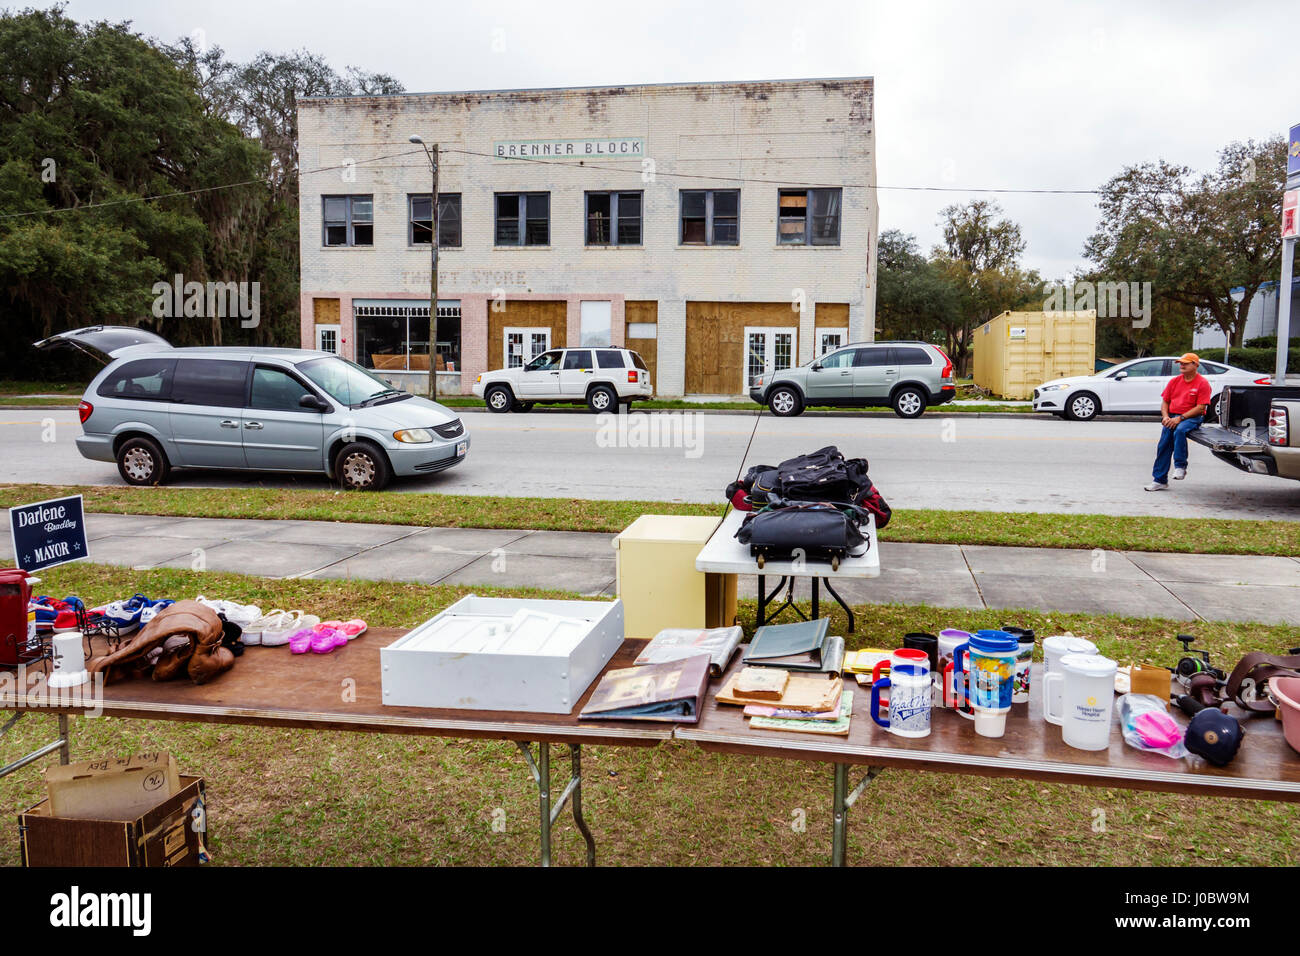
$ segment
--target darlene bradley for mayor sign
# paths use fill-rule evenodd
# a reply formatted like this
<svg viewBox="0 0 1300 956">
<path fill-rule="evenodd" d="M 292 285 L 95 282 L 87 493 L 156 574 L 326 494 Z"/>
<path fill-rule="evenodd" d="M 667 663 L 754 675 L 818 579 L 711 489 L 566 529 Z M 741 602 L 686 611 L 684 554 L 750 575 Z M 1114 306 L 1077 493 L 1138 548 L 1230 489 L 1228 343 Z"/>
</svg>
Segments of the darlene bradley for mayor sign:
<svg viewBox="0 0 1300 956">
<path fill-rule="evenodd" d="M 15 560 L 18 567 L 28 571 L 37 571 L 60 564 L 88 558 L 82 496 L 69 497 L 10 508 L 10 521 Z"/>
</svg>

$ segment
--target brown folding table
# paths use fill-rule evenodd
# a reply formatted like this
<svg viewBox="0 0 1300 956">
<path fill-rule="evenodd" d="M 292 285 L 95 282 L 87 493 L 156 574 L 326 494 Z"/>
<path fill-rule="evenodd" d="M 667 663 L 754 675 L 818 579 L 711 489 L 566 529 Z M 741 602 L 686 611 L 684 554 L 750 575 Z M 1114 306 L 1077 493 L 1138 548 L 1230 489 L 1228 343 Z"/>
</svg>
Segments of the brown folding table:
<svg viewBox="0 0 1300 956">
<path fill-rule="evenodd" d="M 1003 738 L 987 738 L 976 735 L 972 722 L 946 708 L 932 711 L 932 733 L 926 738 L 903 738 L 876 725 L 869 715 L 870 689 L 845 676 L 845 689 L 855 695 L 848 737 L 751 729 L 741 707 L 717 703 L 716 690 L 740 665 L 738 657 L 722 680 L 711 683 L 699 724 L 678 726 L 675 736 L 716 752 L 825 762 L 833 765 L 832 865 L 842 866 L 845 859 L 848 811 L 872 780 L 886 767 L 1157 791 L 1300 802 L 1300 756 L 1286 744 L 1279 722 L 1268 716 L 1247 717 L 1234 706 L 1232 713 L 1240 718 L 1246 733 L 1239 753 L 1227 767 L 1217 768 L 1198 757 L 1177 760 L 1135 749 L 1124 742 L 1117 721 L 1113 722 L 1109 749 L 1095 752 L 1076 750 L 1063 743 L 1060 728 L 1044 721 L 1041 712 L 1041 665 L 1034 665 L 1031 703 L 1013 706 Z M 851 791 L 848 785 L 849 765 L 866 766 L 866 775 Z M 1184 726 L 1188 719 L 1175 709 L 1174 717 Z"/>
<path fill-rule="evenodd" d="M 623 721 L 579 721 L 576 716 L 593 690 L 589 688 L 570 715 L 384 706 L 381 702 L 380 649 L 406 633 L 404 629 L 372 628 L 364 636 L 327 655 L 292 655 L 287 647 L 249 647 L 232 669 L 206 685 L 195 686 L 187 679 L 165 682 L 136 679 L 103 686 L 103 716 L 434 736 L 512 741 L 518 746 L 539 792 L 540 863 L 546 867 L 551 861 L 551 829 L 567 802 L 586 844 L 588 865 L 595 864 L 595 841 L 582 813 L 581 749 L 582 745 L 653 746 L 672 737 L 673 724 Z M 33 669 L 25 674 L 27 693 L 18 694 L 16 682 L 0 685 L 0 708 L 15 711 L 0 729 L 0 736 L 26 714 L 57 714 L 58 738 L 0 769 L 2 777 L 58 749 L 62 763 L 69 763 L 71 742 L 67 714 L 88 711 L 84 699 L 72 701 L 67 692 L 41 691 L 45 671 Z M 568 745 L 571 757 L 571 777 L 557 798 L 551 799 L 551 744 Z M 625 641 L 605 669 L 631 666 L 645 641 Z M 106 651 L 102 639 L 94 639 L 94 654 Z"/>
</svg>

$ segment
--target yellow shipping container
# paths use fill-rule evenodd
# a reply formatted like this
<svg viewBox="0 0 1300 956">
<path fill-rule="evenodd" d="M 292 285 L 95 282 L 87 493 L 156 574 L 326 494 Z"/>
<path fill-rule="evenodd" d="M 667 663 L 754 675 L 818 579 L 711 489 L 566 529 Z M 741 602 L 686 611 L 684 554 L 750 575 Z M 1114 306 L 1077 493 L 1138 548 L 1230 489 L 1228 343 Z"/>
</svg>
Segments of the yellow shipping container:
<svg viewBox="0 0 1300 956">
<path fill-rule="evenodd" d="M 1007 399 L 1028 400 L 1037 386 L 1051 379 L 1068 376 L 1092 374 L 1095 366 L 1096 310 L 1068 312 L 1005 312 L 975 330 L 973 345 L 973 376 L 975 384 Z"/>
</svg>

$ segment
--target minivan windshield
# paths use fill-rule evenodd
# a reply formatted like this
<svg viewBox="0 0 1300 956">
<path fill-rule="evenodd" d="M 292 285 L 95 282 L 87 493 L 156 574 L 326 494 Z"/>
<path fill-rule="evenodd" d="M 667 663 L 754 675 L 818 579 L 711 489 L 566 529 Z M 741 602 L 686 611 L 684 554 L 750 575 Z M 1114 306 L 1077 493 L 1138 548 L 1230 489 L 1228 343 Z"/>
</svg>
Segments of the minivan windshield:
<svg viewBox="0 0 1300 956">
<path fill-rule="evenodd" d="M 385 397 L 408 397 L 406 393 L 394 388 L 355 363 L 338 357 L 324 357 L 302 363 L 296 367 L 311 381 L 337 401 L 350 406 L 355 406 Z"/>
</svg>

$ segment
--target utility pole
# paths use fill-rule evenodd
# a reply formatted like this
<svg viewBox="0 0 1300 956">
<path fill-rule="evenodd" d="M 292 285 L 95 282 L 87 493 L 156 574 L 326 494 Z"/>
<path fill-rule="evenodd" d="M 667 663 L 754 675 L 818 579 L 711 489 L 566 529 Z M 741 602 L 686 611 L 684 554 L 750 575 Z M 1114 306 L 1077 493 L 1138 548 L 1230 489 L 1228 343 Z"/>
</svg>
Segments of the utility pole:
<svg viewBox="0 0 1300 956">
<path fill-rule="evenodd" d="M 419 144 L 424 148 L 430 163 L 432 175 L 431 210 L 431 266 L 429 320 L 428 340 L 429 344 L 429 371 L 428 398 L 436 401 L 437 393 L 436 364 L 436 348 L 438 281 L 439 222 L 438 215 L 438 163 L 439 145 L 435 143 L 430 148 L 417 134 L 409 137 L 410 142 Z"/>
</svg>

